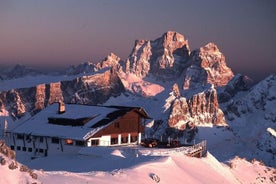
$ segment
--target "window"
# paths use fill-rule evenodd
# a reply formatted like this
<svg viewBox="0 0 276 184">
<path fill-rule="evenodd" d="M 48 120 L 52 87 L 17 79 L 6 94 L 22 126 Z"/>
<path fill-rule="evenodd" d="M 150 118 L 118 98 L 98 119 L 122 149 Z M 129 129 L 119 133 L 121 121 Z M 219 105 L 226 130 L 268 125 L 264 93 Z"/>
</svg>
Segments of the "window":
<svg viewBox="0 0 276 184">
<path fill-rule="evenodd" d="M 21 148 L 20 146 L 19 146 L 17 146 L 17 150 L 19 150 L 20 152 Z"/>
<path fill-rule="evenodd" d="M 76 146 L 84 146 L 85 142 L 84 144 L 84 141 L 76 141 Z"/>
<path fill-rule="evenodd" d="M 43 138 L 43 137 L 40 137 L 39 140 L 42 144 L 44 139 Z"/>
<path fill-rule="evenodd" d="M 98 139 L 96 140 L 91 140 L 91 145 L 94 146 L 99 145 L 99 140 Z"/>
<path fill-rule="evenodd" d="M 65 142 L 66 145 L 73 145 L 73 140 L 71 139 L 66 139 Z"/>
<path fill-rule="evenodd" d="M 43 153 L 45 151 L 43 149 L 39 149 L 39 153 Z"/>
<path fill-rule="evenodd" d="M 118 138 L 111 138 L 111 145 L 118 144 Z"/>
<path fill-rule="evenodd" d="M 25 151 L 27 150 L 26 147 L 23 147 L 22 150 Z"/>
<path fill-rule="evenodd" d="M 121 137 L 121 143 L 128 143 L 128 137 Z"/>
<path fill-rule="evenodd" d="M 57 138 L 53 137 L 52 139 L 52 143 L 55 144 L 59 144 L 59 138 Z"/>
<path fill-rule="evenodd" d="M 28 148 L 28 152 L 32 152 L 32 148 Z"/>
<path fill-rule="evenodd" d="M 24 139 L 24 135 L 22 134 L 17 134 L 17 139 Z"/>
<path fill-rule="evenodd" d="M 14 145 L 10 146 L 11 150 L 14 150 L 16 148 L 13 146 Z"/>
<path fill-rule="evenodd" d="M 119 122 L 115 122 L 114 125 L 115 128 L 120 128 L 120 126 Z"/>
</svg>

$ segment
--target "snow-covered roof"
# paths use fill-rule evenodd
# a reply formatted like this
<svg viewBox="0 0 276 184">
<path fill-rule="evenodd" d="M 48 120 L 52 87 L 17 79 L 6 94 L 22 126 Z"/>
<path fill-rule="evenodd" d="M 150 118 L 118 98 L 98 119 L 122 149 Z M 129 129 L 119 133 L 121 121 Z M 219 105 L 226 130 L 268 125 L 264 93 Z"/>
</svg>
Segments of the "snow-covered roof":
<svg viewBox="0 0 276 184">
<path fill-rule="evenodd" d="M 90 137 L 113 121 L 136 107 L 129 107 L 107 106 L 91 106 L 85 105 L 67 104 L 65 105 L 66 111 L 60 115 L 58 112 L 59 107 L 57 102 L 47 107 L 43 110 L 24 122 L 15 127 L 11 132 L 18 133 L 34 135 L 39 136 L 45 136 L 54 137 L 67 138 L 79 140 L 84 140 Z M 81 126 L 72 126 L 55 124 L 49 123 L 49 118 L 66 119 L 70 120 L 74 120 L 84 118 L 89 118 L 88 122 Z"/>
</svg>

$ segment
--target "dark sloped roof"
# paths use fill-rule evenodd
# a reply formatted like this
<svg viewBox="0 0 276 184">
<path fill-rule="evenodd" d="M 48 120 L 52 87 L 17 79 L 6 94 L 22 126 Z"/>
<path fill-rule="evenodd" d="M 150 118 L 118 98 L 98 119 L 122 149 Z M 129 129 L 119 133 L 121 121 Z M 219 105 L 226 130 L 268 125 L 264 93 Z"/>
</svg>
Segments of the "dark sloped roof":
<svg viewBox="0 0 276 184">
<path fill-rule="evenodd" d="M 103 119 L 96 123 L 92 126 L 90 127 L 92 128 L 96 128 L 101 126 L 106 125 L 111 122 L 119 118 L 120 117 L 124 116 L 128 111 L 129 113 L 129 109 L 121 109 L 114 111 L 108 114 L 107 114 L 106 118 Z"/>
<path fill-rule="evenodd" d="M 48 123 L 52 124 L 68 126 L 82 126 L 84 125 L 94 118 L 95 117 L 86 117 L 74 119 L 70 118 L 61 118 L 53 117 L 49 117 L 48 119 Z"/>
</svg>

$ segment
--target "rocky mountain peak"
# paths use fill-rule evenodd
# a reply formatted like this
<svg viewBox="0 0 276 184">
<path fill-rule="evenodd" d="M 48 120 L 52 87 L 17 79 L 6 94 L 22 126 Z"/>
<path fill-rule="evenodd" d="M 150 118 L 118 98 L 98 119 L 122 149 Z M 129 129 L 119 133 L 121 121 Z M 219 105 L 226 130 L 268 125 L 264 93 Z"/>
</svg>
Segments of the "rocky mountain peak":
<svg viewBox="0 0 276 184">
<path fill-rule="evenodd" d="M 216 87 L 217 86 L 225 86 L 234 76 L 234 75 L 232 71 L 226 64 L 224 55 L 221 53 L 217 46 L 213 43 L 208 43 L 208 44 L 192 52 L 190 58 L 191 65 L 187 68 L 185 78 L 184 84 L 183 88 L 185 89 L 194 88 L 198 86 L 204 86 L 207 84 L 212 84 Z"/>
<path fill-rule="evenodd" d="M 151 50 L 151 46 L 150 41 L 146 40 L 136 40 L 135 43 L 135 45 L 131 53 L 126 62 L 126 72 L 129 73 L 133 73 L 137 75 L 139 77 L 144 77 L 149 73 L 150 67 L 150 58 L 152 54 Z"/>
<path fill-rule="evenodd" d="M 140 77 L 144 77 L 151 73 L 155 75 L 160 77 L 169 76 L 174 76 L 180 74 L 183 70 L 187 64 L 187 59 L 188 61 L 190 51 L 189 48 L 188 41 L 184 39 L 184 36 L 176 32 L 170 31 L 165 33 L 160 37 L 153 41 L 145 40 L 136 40 L 135 45 L 132 52 L 127 60 L 126 67 L 126 72 L 130 72 L 135 74 Z"/>
<path fill-rule="evenodd" d="M 220 53 L 220 52 L 216 44 L 212 42 L 209 43 L 204 46 L 200 48 L 200 52 L 210 52 L 215 53 L 213 52 L 218 52 L 219 55 Z"/>
<path fill-rule="evenodd" d="M 121 62 L 122 61 L 120 57 L 119 57 L 113 53 L 111 52 L 105 59 L 96 65 L 98 70 L 101 69 L 108 67 L 112 67 L 118 65 L 120 61 Z"/>
<path fill-rule="evenodd" d="M 163 44 L 164 48 L 170 49 L 171 50 L 175 50 L 175 48 L 180 48 L 185 45 L 189 46 L 188 45 L 188 41 L 186 40 L 185 40 L 184 36 L 177 32 L 173 31 L 169 31 L 165 33 L 164 33 L 162 37 L 161 37 L 163 41 Z"/>
</svg>

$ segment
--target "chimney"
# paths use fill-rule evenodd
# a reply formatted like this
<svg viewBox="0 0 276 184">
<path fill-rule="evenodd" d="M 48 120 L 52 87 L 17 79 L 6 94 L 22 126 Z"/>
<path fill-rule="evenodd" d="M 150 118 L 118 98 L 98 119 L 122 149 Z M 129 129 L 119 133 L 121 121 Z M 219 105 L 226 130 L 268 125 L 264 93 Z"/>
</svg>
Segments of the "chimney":
<svg viewBox="0 0 276 184">
<path fill-rule="evenodd" d="M 66 109 L 65 111 L 65 105 L 63 101 L 59 101 L 59 108 L 58 113 L 60 114 L 65 113 Z"/>
</svg>

